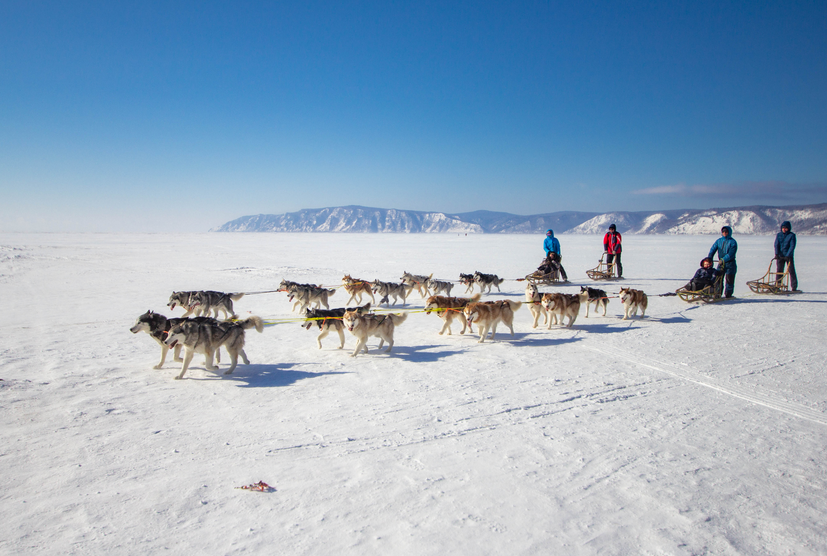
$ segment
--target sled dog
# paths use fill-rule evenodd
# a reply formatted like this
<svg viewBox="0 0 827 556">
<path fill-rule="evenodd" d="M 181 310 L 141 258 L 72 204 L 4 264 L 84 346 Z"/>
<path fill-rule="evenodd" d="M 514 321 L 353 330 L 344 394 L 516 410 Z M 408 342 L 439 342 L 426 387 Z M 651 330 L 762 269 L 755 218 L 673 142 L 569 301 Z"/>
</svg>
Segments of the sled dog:
<svg viewBox="0 0 827 556">
<path fill-rule="evenodd" d="M 564 325 L 565 316 L 569 318 L 569 322 L 566 326 L 571 328 L 579 313 L 580 305 L 580 298 L 578 294 L 548 293 L 543 295 L 542 300 L 542 304 L 549 313 L 550 317 L 547 329 L 551 328 L 552 322 Z"/>
<path fill-rule="evenodd" d="M 304 311 L 313 305 L 320 310 L 322 306 L 326 309 L 329 309 L 328 298 L 336 293 L 336 289 L 328 289 L 312 285 L 307 285 L 297 284 L 290 287 L 290 293 L 288 297 L 288 301 L 292 301 L 295 299 L 293 310 L 298 306 L 300 312 Z"/>
<path fill-rule="evenodd" d="M 182 318 L 185 318 L 194 312 L 196 308 L 192 305 L 191 298 L 198 292 L 194 291 L 180 291 L 176 292 L 174 290 L 170 297 L 167 305 L 172 311 L 177 306 L 183 307 L 186 311 Z"/>
<path fill-rule="evenodd" d="M 485 287 L 490 294 L 492 286 L 496 286 L 499 292 L 501 291 L 499 285 L 503 283 L 505 279 L 500 279 L 497 275 L 491 274 L 486 274 L 476 271 L 474 274 L 474 279 L 480 288 L 480 292 L 484 292 Z"/>
<path fill-rule="evenodd" d="M 357 304 L 362 302 L 362 295 L 367 294 L 375 304 L 375 300 L 370 283 L 360 279 L 352 278 L 349 274 L 342 277 L 343 286 L 346 292 L 352 295 L 345 305 L 349 305 L 351 301 L 356 300 Z"/>
<path fill-rule="evenodd" d="M 433 273 L 428 276 L 411 274 L 406 271 L 403 271 L 403 276 L 399 279 L 406 285 L 418 291 L 423 299 L 431 295 L 426 282 L 433 277 Z"/>
<path fill-rule="evenodd" d="M 474 276 L 473 274 L 466 274 L 460 273 L 459 278 L 460 284 L 465 285 L 466 289 L 465 293 L 473 292 L 474 287 L 475 283 Z"/>
<path fill-rule="evenodd" d="M 399 314 L 389 314 L 377 315 L 372 313 L 366 314 L 356 310 L 348 310 L 342 319 L 345 326 L 357 339 L 357 345 L 350 357 L 355 357 L 362 351 L 368 354 L 367 343 L 368 337 L 373 336 L 380 338 L 379 348 L 381 349 L 386 340 L 389 346 L 383 351 L 390 352 L 394 344 L 393 336 L 395 327 L 404 322 L 407 317 L 407 313 Z"/>
<path fill-rule="evenodd" d="M 212 318 L 218 318 L 219 312 L 223 312 L 225 319 L 235 318 L 233 306 L 233 302 L 242 298 L 246 294 L 242 293 L 227 293 L 212 291 L 197 291 L 190 297 L 191 306 L 194 307 L 197 313 L 204 316 L 209 316 L 212 311 Z"/>
<path fill-rule="evenodd" d="M 548 312 L 542 303 L 542 295 L 535 284 L 528 283 L 525 292 L 525 302 L 528 306 L 533 317 L 533 323 L 532 328 L 537 328 L 540 316 L 542 316 L 544 325 L 548 325 L 549 316 Z"/>
<path fill-rule="evenodd" d="M 143 331 L 150 335 L 161 347 L 161 358 L 159 363 L 152 368 L 161 369 L 163 366 L 170 347 L 163 343 L 170 328 L 187 320 L 187 318 L 168 318 L 165 316 L 149 310 L 137 318 L 135 323 L 129 330 L 134 334 Z M 179 356 L 180 352 L 180 346 L 176 346 L 174 357 L 174 361 L 181 361 Z"/>
<path fill-rule="evenodd" d="M 469 324 L 476 324 L 480 335 L 479 343 L 483 343 L 490 328 L 491 332 L 491 339 L 493 340 L 496 332 L 496 328 L 498 323 L 502 322 L 509 327 L 512 336 L 514 335 L 513 326 L 513 313 L 521 307 L 522 303 L 508 300 L 502 300 L 498 301 L 480 302 L 467 304 L 463 312 Z"/>
<path fill-rule="evenodd" d="M 444 321 L 442 328 L 439 333 L 441 336 L 447 329 L 448 335 L 452 335 L 451 326 L 454 318 L 458 318 L 462 324 L 462 329 L 459 334 L 464 334 L 467 327 L 467 320 L 463 312 L 468 303 L 477 303 L 481 297 L 481 293 L 477 293 L 470 298 L 451 297 L 439 296 L 434 295 L 428 298 L 425 307 L 425 313 L 429 314 L 433 311 L 437 311 L 438 316 Z"/>
<path fill-rule="evenodd" d="M 390 307 L 389 297 L 393 295 L 394 299 L 393 306 L 401 297 L 403 306 L 405 305 L 407 296 L 411 289 L 403 283 L 398 284 L 389 282 L 384 282 L 377 279 L 372 283 L 373 289 L 373 293 L 378 294 L 382 296 L 379 302 L 379 306 L 384 303 Z"/>
<path fill-rule="evenodd" d="M 581 305 L 585 304 L 586 308 L 585 318 L 588 318 L 589 314 L 589 308 L 592 303 L 595 305 L 595 313 L 602 305 L 603 311 L 603 315 L 605 318 L 609 300 L 605 291 L 600 289 L 581 286 L 581 290 L 580 297 Z"/>
<path fill-rule="evenodd" d="M 648 299 L 646 294 L 642 291 L 629 288 L 621 288 L 620 293 L 620 299 L 624 306 L 625 313 L 623 319 L 624 320 L 628 319 L 630 315 L 635 317 L 639 308 L 641 311 L 641 318 L 645 318 L 645 312 L 648 306 Z"/>
<path fill-rule="evenodd" d="M 344 325 L 342 319 L 347 310 L 343 308 L 332 309 L 328 310 L 307 308 L 305 315 L 308 320 L 302 326 L 308 330 L 315 324 L 321 332 L 317 337 L 317 343 L 320 350 L 322 346 L 321 340 L 327 336 L 332 329 L 336 331 L 340 340 L 340 344 L 339 349 L 343 349 L 345 340 L 344 331 Z"/>
<path fill-rule="evenodd" d="M 426 282 L 426 288 L 430 289 L 433 295 L 438 295 L 443 292 L 445 296 L 450 296 L 453 287 L 453 283 L 446 281 L 442 281 L 430 278 Z"/>
<path fill-rule="evenodd" d="M 237 365 L 239 354 L 246 365 L 250 363 L 243 349 L 246 329 L 254 328 L 261 333 L 263 329 L 263 322 L 258 316 L 252 316 L 242 321 L 234 322 L 199 322 L 192 319 L 172 327 L 165 342 L 171 349 L 180 343 L 183 347 L 184 354 L 181 372 L 174 378 L 182 379 L 188 368 L 195 352 L 205 353 L 206 359 L 205 367 L 212 372 L 219 369 L 213 365 L 213 358 L 216 351 L 221 347 L 225 347 L 230 355 L 231 365 L 224 374 L 231 374 Z"/>
</svg>

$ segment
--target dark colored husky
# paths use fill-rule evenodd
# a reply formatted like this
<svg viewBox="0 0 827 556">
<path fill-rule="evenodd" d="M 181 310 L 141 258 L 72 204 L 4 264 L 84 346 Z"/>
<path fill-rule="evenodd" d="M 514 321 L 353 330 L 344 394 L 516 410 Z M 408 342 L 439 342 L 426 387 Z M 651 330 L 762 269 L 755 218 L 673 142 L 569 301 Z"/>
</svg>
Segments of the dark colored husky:
<svg viewBox="0 0 827 556">
<path fill-rule="evenodd" d="M 586 312 L 585 317 L 588 318 L 590 304 L 594 303 L 596 312 L 602 305 L 603 309 L 603 316 L 606 316 L 606 314 L 608 303 L 608 298 L 607 293 L 603 290 L 595 288 L 581 286 L 581 303 L 585 302 L 586 308 Z M 583 293 L 587 293 L 587 299 L 583 301 Z"/>
</svg>

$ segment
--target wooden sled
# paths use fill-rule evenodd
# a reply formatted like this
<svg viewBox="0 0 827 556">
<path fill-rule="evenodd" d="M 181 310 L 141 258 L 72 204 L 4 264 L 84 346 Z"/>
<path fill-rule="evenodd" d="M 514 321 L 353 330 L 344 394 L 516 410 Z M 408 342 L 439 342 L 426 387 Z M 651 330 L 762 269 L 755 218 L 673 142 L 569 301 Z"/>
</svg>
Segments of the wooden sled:
<svg viewBox="0 0 827 556">
<path fill-rule="evenodd" d="M 525 280 L 534 285 L 547 285 L 558 282 L 560 281 L 558 272 L 554 270 L 550 272 L 545 274 L 538 271 L 530 274 L 525 277 Z"/>
<path fill-rule="evenodd" d="M 760 279 L 746 282 L 748 286 L 754 293 L 765 294 L 783 294 L 792 293 L 790 286 L 790 278 L 788 272 L 789 266 L 785 266 L 785 272 L 779 273 L 773 270 L 773 263 L 777 261 L 777 256 L 770 261 L 768 270 L 764 276 Z"/>
<path fill-rule="evenodd" d="M 725 277 L 724 270 L 724 264 L 719 261 L 721 273 L 716 279 L 713 284 L 697 291 L 690 290 L 684 287 L 678 288 L 675 293 L 683 300 L 687 302 L 698 302 L 713 303 L 724 299 L 723 294 Z"/>
<path fill-rule="evenodd" d="M 614 263 L 606 263 L 604 259 L 605 257 L 605 252 L 600 258 L 598 266 L 593 269 L 586 271 L 588 277 L 593 280 L 606 280 L 619 279 L 614 274 Z"/>
</svg>

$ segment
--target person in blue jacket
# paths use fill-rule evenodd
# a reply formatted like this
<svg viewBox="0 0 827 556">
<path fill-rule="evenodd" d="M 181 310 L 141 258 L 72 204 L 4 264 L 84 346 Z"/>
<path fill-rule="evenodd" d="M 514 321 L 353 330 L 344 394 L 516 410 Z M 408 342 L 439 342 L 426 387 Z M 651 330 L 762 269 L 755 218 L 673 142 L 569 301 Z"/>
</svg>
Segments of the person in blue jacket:
<svg viewBox="0 0 827 556">
<path fill-rule="evenodd" d="M 732 297 L 737 269 L 736 259 L 737 247 L 737 243 L 732 237 L 732 229 L 728 225 L 721 228 L 721 237 L 715 242 L 709 252 L 708 257 L 712 259 L 717 252 L 719 258 L 723 263 L 723 270 L 725 274 L 725 281 L 724 296 L 728 298 Z"/>
<path fill-rule="evenodd" d="M 554 237 L 553 230 L 548 229 L 546 233 L 546 237 L 544 241 L 544 252 L 545 250 L 547 260 L 553 261 L 557 266 L 560 273 L 564 281 L 568 281 L 566 273 L 561 263 L 561 250 L 559 240 Z"/>
<path fill-rule="evenodd" d="M 776 282 L 780 284 L 784 271 L 785 265 L 788 265 L 788 271 L 790 279 L 790 286 L 793 291 L 798 291 L 798 285 L 793 256 L 796 245 L 796 238 L 795 234 L 791 232 L 791 225 L 789 221 L 784 221 L 781 225 L 781 230 L 777 235 L 774 244 L 775 256 L 777 260 L 776 265 L 776 269 L 777 275 Z"/>
</svg>

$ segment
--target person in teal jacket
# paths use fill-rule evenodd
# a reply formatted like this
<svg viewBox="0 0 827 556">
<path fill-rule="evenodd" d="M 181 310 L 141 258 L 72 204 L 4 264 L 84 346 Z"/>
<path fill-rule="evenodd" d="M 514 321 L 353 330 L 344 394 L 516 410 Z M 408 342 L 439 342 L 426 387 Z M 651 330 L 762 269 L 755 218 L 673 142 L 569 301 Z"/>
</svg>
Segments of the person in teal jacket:
<svg viewBox="0 0 827 556">
<path fill-rule="evenodd" d="M 723 269 L 725 276 L 725 281 L 724 296 L 728 298 L 732 297 L 737 269 L 736 259 L 737 247 L 737 243 L 732 237 L 732 229 L 728 225 L 721 228 L 721 237 L 713 245 L 709 252 L 708 257 L 711 258 L 717 253 L 723 264 Z"/>
<path fill-rule="evenodd" d="M 546 254 L 547 261 L 556 266 L 560 274 L 564 281 L 568 281 L 566 273 L 561 263 L 561 250 L 559 240 L 554 237 L 553 230 L 548 229 L 546 233 L 546 237 L 544 241 L 544 250 Z"/>
</svg>

